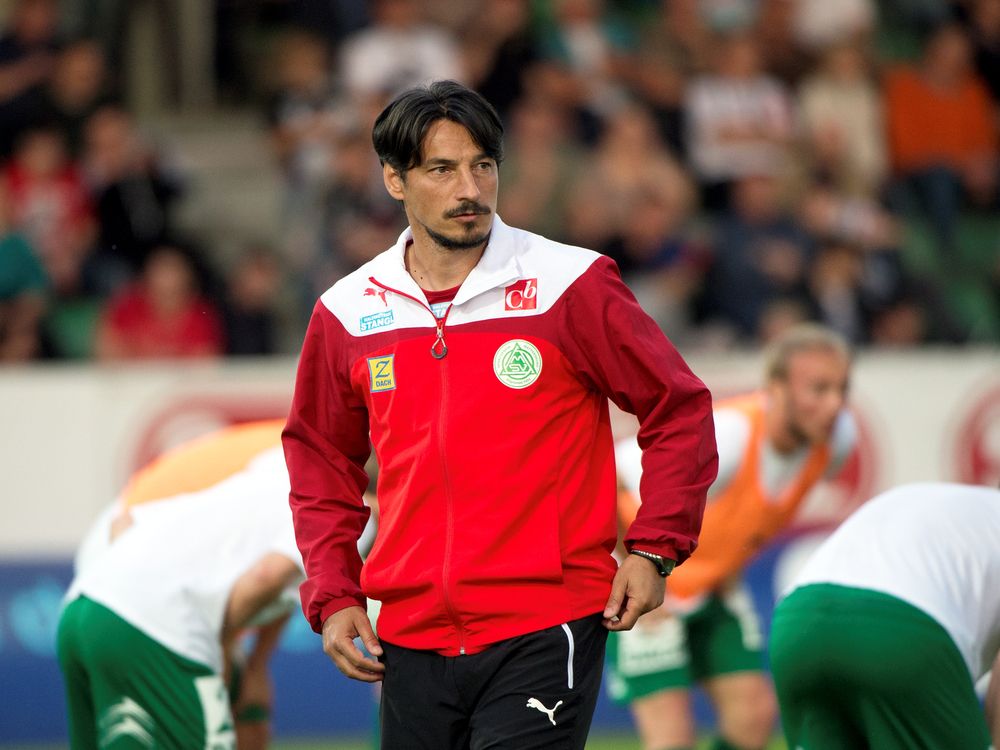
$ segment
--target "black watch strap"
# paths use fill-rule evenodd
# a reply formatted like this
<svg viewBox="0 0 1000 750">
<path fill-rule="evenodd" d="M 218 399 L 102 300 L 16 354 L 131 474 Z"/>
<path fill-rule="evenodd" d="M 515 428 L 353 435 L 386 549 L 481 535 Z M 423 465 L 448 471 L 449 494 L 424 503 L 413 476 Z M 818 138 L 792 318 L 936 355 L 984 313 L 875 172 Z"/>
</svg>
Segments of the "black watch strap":
<svg viewBox="0 0 1000 750">
<path fill-rule="evenodd" d="M 667 577 L 672 571 L 676 563 L 675 561 L 669 558 L 665 558 L 660 555 L 642 550 L 632 549 L 630 553 L 644 558 L 653 563 L 656 567 L 658 572 L 661 577 Z"/>
</svg>

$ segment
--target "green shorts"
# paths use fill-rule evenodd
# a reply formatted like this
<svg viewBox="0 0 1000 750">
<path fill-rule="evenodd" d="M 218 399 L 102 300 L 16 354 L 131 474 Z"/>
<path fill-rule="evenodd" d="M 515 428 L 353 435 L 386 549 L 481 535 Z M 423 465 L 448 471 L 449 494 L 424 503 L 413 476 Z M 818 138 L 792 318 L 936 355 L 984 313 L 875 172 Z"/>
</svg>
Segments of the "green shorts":
<svg viewBox="0 0 1000 750">
<path fill-rule="evenodd" d="M 607 691 L 611 699 L 622 704 L 665 689 L 685 688 L 717 675 L 746 671 L 761 671 L 765 668 L 764 642 L 758 617 L 746 588 L 742 587 L 711 594 L 699 608 L 687 614 L 658 620 L 642 618 L 631 631 L 611 633 L 608 645 Z"/>
<path fill-rule="evenodd" d="M 65 684 L 69 723 L 70 746 L 75 750 L 98 748 L 130 749 L 155 747 L 159 750 L 230 750 L 235 747 L 235 737 L 226 689 L 220 676 L 206 666 L 182 657 L 158 643 L 105 607 L 85 597 L 79 597 L 67 605 L 60 618 L 57 639 L 58 658 Z"/>
<path fill-rule="evenodd" d="M 788 746 L 808 750 L 847 750 L 864 747 L 892 750 L 911 748 L 926 750 L 986 750 L 991 742 L 968 667 L 947 631 L 930 616 L 910 604 L 883 593 L 828 584 L 813 584 L 795 590 L 776 607 L 771 634 L 770 658 Z"/>
</svg>

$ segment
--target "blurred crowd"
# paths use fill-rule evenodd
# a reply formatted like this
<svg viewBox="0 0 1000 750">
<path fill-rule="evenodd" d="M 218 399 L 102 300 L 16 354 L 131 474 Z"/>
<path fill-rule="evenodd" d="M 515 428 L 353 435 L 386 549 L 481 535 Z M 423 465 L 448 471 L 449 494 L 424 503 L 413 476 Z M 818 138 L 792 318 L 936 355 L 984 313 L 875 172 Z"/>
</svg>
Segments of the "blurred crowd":
<svg viewBox="0 0 1000 750">
<path fill-rule="evenodd" d="M 439 0 L 216 0 L 216 71 L 221 106 L 257 109 L 280 169 L 281 219 L 273 246 L 253 246 L 226 268 L 199 239 L 179 233 L 175 215 L 187 183 L 165 148 L 147 138 L 120 92 L 123 58 L 106 17 L 88 12 L 70 29 L 58 0 L 14 0 L 0 37 L 0 360 L 256 355 L 295 351 L 300 341 L 281 335 L 279 289 L 291 290 L 293 330 L 302 330 L 314 299 L 340 276 L 392 244 L 406 222 L 402 211 L 385 192 L 369 134 L 376 114 L 400 90 L 432 79 L 453 78 L 475 87 L 496 106 L 507 128 L 498 213 L 507 223 L 611 255 L 641 302 L 678 346 L 690 349 L 760 344 L 799 320 L 820 320 L 859 345 L 887 347 L 1000 341 L 1000 0 L 483 0 L 458 4 Z M 91 3 L 127 12 L 128 2 Z"/>
</svg>

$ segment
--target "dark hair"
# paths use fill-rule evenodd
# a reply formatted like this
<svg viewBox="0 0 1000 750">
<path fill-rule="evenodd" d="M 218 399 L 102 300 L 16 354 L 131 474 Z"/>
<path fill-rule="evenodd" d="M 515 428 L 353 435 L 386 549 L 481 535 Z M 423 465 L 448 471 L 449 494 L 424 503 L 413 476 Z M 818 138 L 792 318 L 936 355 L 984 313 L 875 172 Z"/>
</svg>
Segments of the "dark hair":
<svg viewBox="0 0 1000 750">
<path fill-rule="evenodd" d="M 429 86 L 412 88 L 398 95 L 380 114 L 375 122 L 372 134 L 373 145 L 381 163 L 388 164 L 400 174 L 420 164 L 422 157 L 421 148 L 425 137 L 432 124 L 443 119 L 465 126 L 473 140 L 485 154 L 499 164 L 503 156 L 503 126 L 497 112 L 489 102 L 478 93 L 454 81 L 444 80 L 433 82 Z"/>
</svg>

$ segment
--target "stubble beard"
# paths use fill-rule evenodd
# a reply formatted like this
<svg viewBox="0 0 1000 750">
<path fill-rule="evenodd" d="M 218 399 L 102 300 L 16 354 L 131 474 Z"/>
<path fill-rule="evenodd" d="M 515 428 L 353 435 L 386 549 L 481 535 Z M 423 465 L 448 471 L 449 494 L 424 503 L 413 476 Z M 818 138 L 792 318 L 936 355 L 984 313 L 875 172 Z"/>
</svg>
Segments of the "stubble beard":
<svg viewBox="0 0 1000 750">
<path fill-rule="evenodd" d="M 435 244 L 443 249 L 451 251 L 461 251 L 468 250 L 484 246 L 489 240 L 491 233 L 491 229 L 479 234 L 471 235 L 466 231 L 466 236 L 459 238 L 450 237 L 435 231 L 424 225 L 424 229 L 430 238 Z"/>
<path fill-rule="evenodd" d="M 789 421 L 788 426 L 789 432 L 797 442 L 800 448 L 812 446 L 829 441 L 832 437 L 834 429 L 834 423 L 817 435 L 811 434 L 793 417 Z"/>
</svg>

